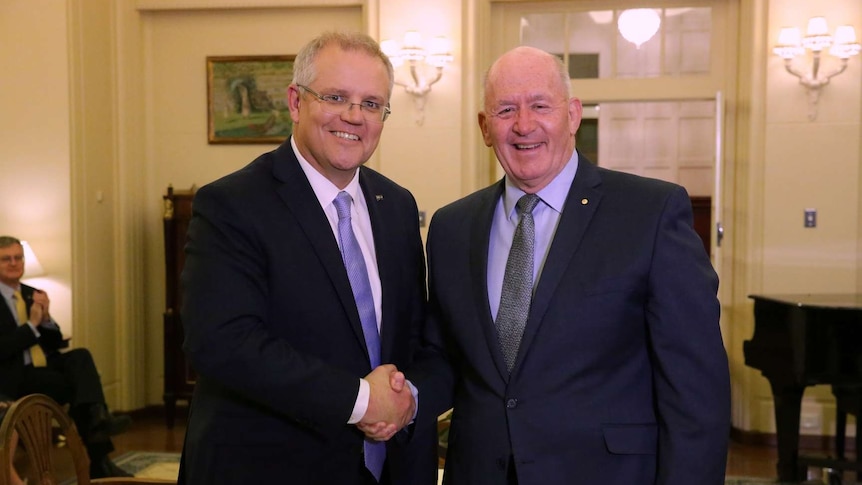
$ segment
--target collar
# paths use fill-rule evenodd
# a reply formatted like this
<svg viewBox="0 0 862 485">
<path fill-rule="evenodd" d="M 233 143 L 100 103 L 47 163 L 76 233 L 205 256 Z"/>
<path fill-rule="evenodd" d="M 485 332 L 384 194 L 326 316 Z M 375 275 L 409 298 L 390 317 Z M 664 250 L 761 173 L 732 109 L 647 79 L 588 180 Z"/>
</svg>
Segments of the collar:
<svg viewBox="0 0 862 485">
<path fill-rule="evenodd" d="M 291 136 L 290 141 L 291 147 L 322 208 L 326 207 L 332 203 L 338 193 L 342 191 L 313 167 L 308 161 L 303 158 L 296 146 L 294 138 Z M 360 192 L 359 179 L 359 172 L 362 167 L 359 167 L 351 181 L 343 190 L 353 198 L 354 204 L 357 200 L 357 196 Z"/>
<path fill-rule="evenodd" d="M 537 193 L 543 203 L 557 212 L 562 213 L 568 193 L 577 171 L 579 163 L 579 159 L 577 150 L 575 150 L 563 169 L 549 184 Z M 508 176 L 505 179 L 505 185 L 503 197 L 504 208 L 507 218 L 516 217 L 516 202 L 526 193 L 514 185 Z"/>
</svg>

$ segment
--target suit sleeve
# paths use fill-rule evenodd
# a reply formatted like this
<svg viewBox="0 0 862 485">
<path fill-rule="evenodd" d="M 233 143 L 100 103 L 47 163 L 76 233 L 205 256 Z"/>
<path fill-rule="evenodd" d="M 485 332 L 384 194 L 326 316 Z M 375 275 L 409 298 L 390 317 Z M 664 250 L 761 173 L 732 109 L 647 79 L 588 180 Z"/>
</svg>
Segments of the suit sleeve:
<svg viewBox="0 0 862 485">
<path fill-rule="evenodd" d="M 700 240 L 692 228 L 691 202 L 683 188 L 677 188 L 668 199 L 657 230 L 650 276 L 646 313 L 655 371 L 655 388 L 659 425 L 659 456 L 657 484 L 697 483 L 707 485 L 723 485 L 730 425 L 730 396 L 728 363 L 719 328 L 720 305 L 717 299 L 718 279 Z"/>
<path fill-rule="evenodd" d="M 23 358 L 23 351 L 36 344 L 38 339 L 29 326 L 17 326 L 13 331 L 3 334 L 0 338 L 0 360 L 4 361 L 18 357 Z"/>
<path fill-rule="evenodd" d="M 206 185 L 195 196 L 186 249 L 186 257 L 182 278 L 184 295 L 182 317 L 185 334 L 184 349 L 200 378 L 198 385 L 206 384 L 284 414 L 297 421 L 312 426 L 343 426 L 350 416 L 359 388 L 358 378 L 294 347 L 285 339 L 273 335 L 270 330 L 273 320 L 284 316 L 267 314 L 274 297 L 268 284 L 271 269 L 250 210 L 235 203 L 230 192 Z"/>
</svg>

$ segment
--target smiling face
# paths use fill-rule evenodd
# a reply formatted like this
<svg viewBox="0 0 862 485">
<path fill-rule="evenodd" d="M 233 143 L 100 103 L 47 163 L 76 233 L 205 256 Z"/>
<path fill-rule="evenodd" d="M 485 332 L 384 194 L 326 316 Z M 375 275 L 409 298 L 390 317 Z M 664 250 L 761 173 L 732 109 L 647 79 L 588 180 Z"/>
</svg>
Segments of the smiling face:
<svg viewBox="0 0 862 485">
<path fill-rule="evenodd" d="M 326 111 L 320 100 L 294 84 L 289 87 L 288 99 L 291 116 L 294 123 L 293 134 L 297 147 L 304 158 L 322 174 L 340 188 L 345 187 L 353 177 L 357 168 L 368 160 L 377 146 L 384 124 L 365 120 L 359 106 L 352 105 L 340 114 L 333 114 Z M 307 87 L 322 95 L 342 95 L 351 103 L 374 101 L 383 105 L 388 103 L 390 82 L 387 68 L 380 59 L 359 50 L 346 51 L 334 44 L 321 49 L 314 60 L 315 78 Z"/>
<path fill-rule="evenodd" d="M 564 84 L 555 58 L 540 50 L 527 47 L 519 47 L 503 55 L 489 70 L 485 86 L 485 107 L 478 117 L 485 144 L 492 147 L 506 174 L 517 187 L 528 193 L 536 193 L 553 180 L 562 170 L 571 157 L 575 147 L 574 136 L 580 124 L 582 109 L 580 100 L 568 96 L 568 86 Z"/>
</svg>

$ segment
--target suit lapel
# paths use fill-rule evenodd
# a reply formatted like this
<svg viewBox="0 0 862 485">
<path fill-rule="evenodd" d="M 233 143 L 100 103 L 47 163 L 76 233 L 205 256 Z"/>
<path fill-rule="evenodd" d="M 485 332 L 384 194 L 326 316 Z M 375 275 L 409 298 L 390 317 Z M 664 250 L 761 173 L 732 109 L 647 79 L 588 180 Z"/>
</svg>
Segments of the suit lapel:
<svg viewBox="0 0 862 485">
<path fill-rule="evenodd" d="M 581 156 L 577 173 L 569 191 L 560 220 L 552 241 L 551 246 L 532 300 L 528 318 L 512 373 L 516 373 L 533 340 L 541 325 L 543 317 L 563 275 L 567 271 L 602 197 L 602 192 L 599 188 L 601 179 L 594 165 Z"/>
<path fill-rule="evenodd" d="M 381 313 L 380 319 L 381 359 L 382 363 L 390 361 L 397 322 L 390 320 L 396 314 L 395 303 L 398 299 L 397 276 L 397 268 L 392 257 L 387 255 L 395 254 L 389 249 L 391 241 L 383 235 L 392 233 L 387 226 L 392 223 L 391 218 L 385 216 L 386 210 L 385 204 L 389 203 L 368 175 L 366 170 L 360 169 L 359 183 L 368 208 L 373 234 L 378 272 L 381 284 Z"/>
<path fill-rule="evenodd" d="M 477 306 L 476 313 L 481 319 L 481 325 L 489 352 L 498 373 L 504 383 L 510 378 L 500 346 L 497 332 L 491 314 L 488 298 L 487 270 L 490 235 L 495 208 L 501 197 L 504 189 L 504 182 L 501 180 L 484 192 L 474 212 L 469 250 L 471 288 L 474 293 L 474 300 Z"/>
<path fill-rule="evenodd" d="M 367 351 L 359 315 L 341 255 L 330 225 L 310 185 L 295 156 L 289 143 L 285 142 L 277 151 L 272 174 L 283 183 L 277 190 L 278 195 L 282 199 L 308 239 L 311 250 L 315 253 L 332 281 L 333 286 L 344 309 L 358 344 L 367 357 Z"/>
</svg>

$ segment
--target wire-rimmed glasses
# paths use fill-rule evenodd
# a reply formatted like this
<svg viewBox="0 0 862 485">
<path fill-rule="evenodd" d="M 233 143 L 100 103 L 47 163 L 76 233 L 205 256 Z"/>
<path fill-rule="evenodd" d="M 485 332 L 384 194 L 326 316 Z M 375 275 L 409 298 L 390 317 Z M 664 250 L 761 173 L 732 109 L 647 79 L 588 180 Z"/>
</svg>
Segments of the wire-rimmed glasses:
<svg viewBox="0 0 862 485">
<path fill-rule="evenodd" d="M 297 84 L 297 86 L 314 96 L 320 102 L 323 109 L 328 113 L 339 115 L 350 109 L 355 105 L 359 106 L 361 114 L 366 121 L 374 123 L 384 123 L 391 113 L 391 108 L 371 100 L 365 100 L 358 103 L 351 103 L 346 96 L 335 94 L 321 94 L 304 85 Z"/>
</svg>

